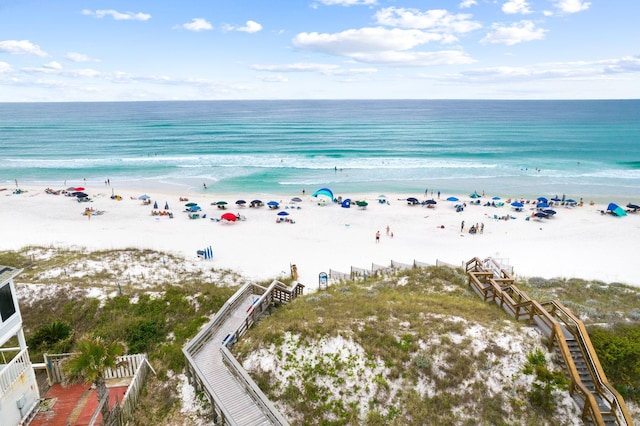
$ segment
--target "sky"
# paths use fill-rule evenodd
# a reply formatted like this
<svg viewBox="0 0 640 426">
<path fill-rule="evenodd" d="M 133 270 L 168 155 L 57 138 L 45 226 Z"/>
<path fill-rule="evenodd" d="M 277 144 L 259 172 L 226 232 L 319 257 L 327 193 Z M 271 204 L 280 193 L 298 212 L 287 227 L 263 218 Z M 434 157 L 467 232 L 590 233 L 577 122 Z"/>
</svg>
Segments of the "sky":
<svg viewBox="0 0 640 426">
<path fill-rule="evenodd" d="M 0 102 L 133 101 L 186 100 L 308 99 L 640 99 L 640 0 L 207 0 L 63 0 L 0 0 Z"/>
</svg>

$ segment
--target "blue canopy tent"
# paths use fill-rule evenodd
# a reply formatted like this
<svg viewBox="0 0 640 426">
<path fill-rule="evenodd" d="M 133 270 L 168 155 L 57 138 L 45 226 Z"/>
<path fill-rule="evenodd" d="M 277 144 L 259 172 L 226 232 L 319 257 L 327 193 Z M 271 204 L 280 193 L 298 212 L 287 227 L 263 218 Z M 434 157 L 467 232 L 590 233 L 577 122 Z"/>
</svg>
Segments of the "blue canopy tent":
<svg viewBox="0 0 640 426">
<path fill-rule="evenodd" d="M 334 199 L 334 195 L 332 191 L 328 188 L 321 188 L 312 194 L 312 196 L 317 198 L 317 197 L 321 196 L 328 197 L 333 203 Z"/>
<path fill-rule="evenodd" d="M 611 212 L 612 214 L 620 217 L 625 216 L 627 215 L 626 211 L 615 203 L 610 203 L 607 208 L 607 211 Z"/>
<path fill-rule="evenodd" d="M 350 208 L 351 203 L 351 199 L 349 198 L 345 199 L 344 199 L 341 205 L 341 207 L 346 208 Z"/>
</svg>

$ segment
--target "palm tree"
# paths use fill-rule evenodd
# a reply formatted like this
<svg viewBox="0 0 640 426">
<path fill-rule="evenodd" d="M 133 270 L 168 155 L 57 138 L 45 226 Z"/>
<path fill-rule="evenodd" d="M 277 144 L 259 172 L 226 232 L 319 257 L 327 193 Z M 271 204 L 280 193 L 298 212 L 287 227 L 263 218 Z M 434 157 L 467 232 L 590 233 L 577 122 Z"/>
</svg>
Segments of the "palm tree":
<svg viewBox="0 0 640 426">
<path fill-rule="evenodd" d="M 82 382 L 93 383 L 96 388 L 97 396 L 99 401 L 108 396 L 108 390 L 104 376 L 105 370 L 109 368 L 115 368 L 119 366 L 118 357 L 124 354 L 125 350 L 124 344 L 120 342 L 115 342 L 109 343 L 105 341 L 100 337 L 83 336 L 77 343 L 77 352 L 72 355 L 65 363 L 63 367 L 67 376 L 68 381 L 74 383 Z M 107 418 L 109 414 L 108 400 L 102 407 L 102 414 L 103 420 Z"/>
</svg>

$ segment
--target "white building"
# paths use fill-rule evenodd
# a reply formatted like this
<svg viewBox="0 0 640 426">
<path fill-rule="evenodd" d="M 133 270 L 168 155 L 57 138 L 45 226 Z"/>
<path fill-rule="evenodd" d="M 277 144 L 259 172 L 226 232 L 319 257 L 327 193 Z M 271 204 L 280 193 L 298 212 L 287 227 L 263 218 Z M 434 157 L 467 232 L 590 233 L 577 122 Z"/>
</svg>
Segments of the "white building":
<svg viewBox="0 0 640 426">
<path fill-rule="evenodd" d="M 21 270 L 0 265 L 0 426 L 8 426 L 21 425 L 38 405 L 39 399 L 39 392 L 35 374 L 29 356 L 23 329 L 22 319 L 19 308 L 13 278 L 19 274 Z"/>
</svg>

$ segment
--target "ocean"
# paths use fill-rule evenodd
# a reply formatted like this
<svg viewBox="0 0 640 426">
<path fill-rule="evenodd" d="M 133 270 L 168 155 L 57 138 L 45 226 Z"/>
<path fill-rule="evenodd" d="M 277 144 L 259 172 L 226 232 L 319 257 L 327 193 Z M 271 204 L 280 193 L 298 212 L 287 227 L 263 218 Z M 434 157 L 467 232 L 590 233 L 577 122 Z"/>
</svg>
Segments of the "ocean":
<svg viewBox="0 0 640 426">
<path fill-rule="evenodd" d="M 640 100 L 554 101 L 433 100 L 294 100 L 290 101 L 218 101 L 83 103 L 0 103 L 0 187 L 14 187 L 16 181 L 62 188 L 67 184 L 110 181 L 116 188 L 119 182 L 173 186 L 219 192 L 298 194 L 304 189 L 309 192 L 328 186 L 337 194 L 393 192 L 423 194 L 426 189 L 448 193 L 482 192 L 510 197 L 566 194 L 571 197 L 614 198 L 618 203 L 640 202 Z"/>
</svg>

